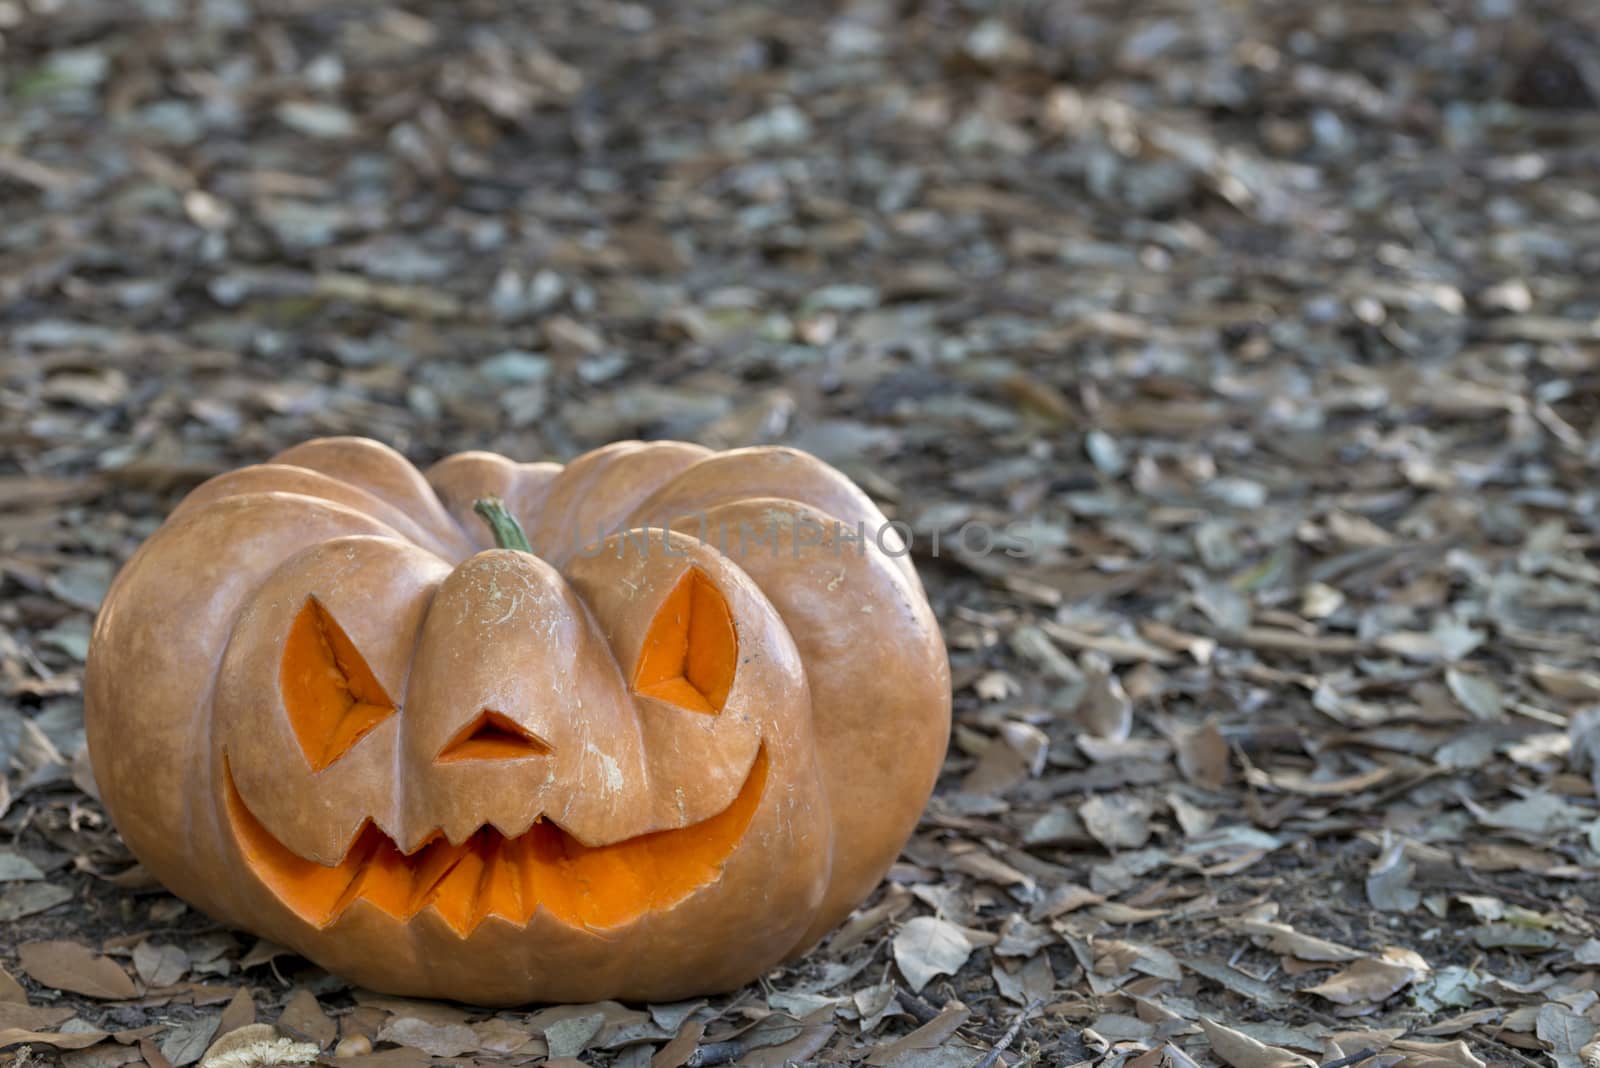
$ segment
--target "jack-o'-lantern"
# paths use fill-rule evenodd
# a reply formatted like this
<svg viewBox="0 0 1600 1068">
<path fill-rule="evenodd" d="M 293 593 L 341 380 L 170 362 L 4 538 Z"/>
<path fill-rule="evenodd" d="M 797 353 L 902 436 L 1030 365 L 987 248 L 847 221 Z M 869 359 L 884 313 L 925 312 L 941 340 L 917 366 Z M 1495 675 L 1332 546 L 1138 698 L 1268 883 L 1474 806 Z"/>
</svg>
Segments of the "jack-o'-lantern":
<svg viewBox="0 0 1600 1068">
<path fill-rule="evenodd" d="M 464 452 L 420 473 L 390 448 L 361 438 L 315 440 L 197 487 L 121 571 L 96 621 L 85 685 L 90 752 L 103 799 L 133 852 L 167 887 L 218 918 L 288 946 L 352 981 L 389 992 L 489 1003 L 676 998 L 735 987 L 814 944 L 876 885 L 913 828 L 941 764 L 949 728 L 949 669 L 936 623 L 894 530 L 860 490 L 828 465 L 797 451 L 763 447 L 718 453 L 685 443 L 617 443 L 558 467 Z"/>
</svg>

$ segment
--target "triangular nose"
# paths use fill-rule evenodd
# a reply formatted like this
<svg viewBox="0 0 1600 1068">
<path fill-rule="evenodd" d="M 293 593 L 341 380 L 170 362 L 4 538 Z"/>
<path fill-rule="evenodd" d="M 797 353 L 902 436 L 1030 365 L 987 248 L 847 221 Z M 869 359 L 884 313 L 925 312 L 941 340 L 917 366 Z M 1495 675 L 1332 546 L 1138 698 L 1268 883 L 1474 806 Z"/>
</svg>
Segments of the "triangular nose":
<svg viewBox="0 0 1600 1068">
<path fill-rule="evenodd" d="M 435 759 L 435 763 L 451 763 L 474 760 L 507 760 L 549 755 L 553 751 L 551 746 L 502 713 L 489 709 L 485 709 L 449 742 Z"/>
</svg>

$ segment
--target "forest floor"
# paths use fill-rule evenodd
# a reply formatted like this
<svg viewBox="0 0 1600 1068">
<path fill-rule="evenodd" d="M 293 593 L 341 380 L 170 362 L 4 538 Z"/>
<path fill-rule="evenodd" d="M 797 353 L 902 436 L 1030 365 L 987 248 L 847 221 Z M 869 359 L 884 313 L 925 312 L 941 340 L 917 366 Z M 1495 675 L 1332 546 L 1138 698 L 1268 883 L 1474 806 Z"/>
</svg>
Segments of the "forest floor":
<svg viewBox="0 0 1600 1068">
<path fill-rule="evenodd" d="M 236 1068 L 263 1063 L 259 1042 L 285 1037 L 289 1054 L 392 1068 L 442 1063 L 1014 1065 L 1446 1068 L 1600 1066 L 1600 184 L 1600 10 L 1582 0 L 1068 2 L 616 3 L 167 0 L 0 0 L 0 1063 L 183 1068 L 246 1023 Z M 81 683 L 91 621 L 116 566 L 205 477 L 324 434 L 369 434 L 423 463 L 465 448 L 558 459 L 621 437 L 798 445 L 840 466 L 915 532 L 916 560 L 951 650 L 956 724 L 946 768 L 921 827 L 881 890 L 818 952 L 736 994 L 675 1006 L 592 1005 L 497 1013 L 375 996 L 201 916 L 151 884 L 104 818 L 83 751 Z M 960 544 L 961 527 L 1022 521 L 1032 547 L 1017 555 Z"/>
</svg>

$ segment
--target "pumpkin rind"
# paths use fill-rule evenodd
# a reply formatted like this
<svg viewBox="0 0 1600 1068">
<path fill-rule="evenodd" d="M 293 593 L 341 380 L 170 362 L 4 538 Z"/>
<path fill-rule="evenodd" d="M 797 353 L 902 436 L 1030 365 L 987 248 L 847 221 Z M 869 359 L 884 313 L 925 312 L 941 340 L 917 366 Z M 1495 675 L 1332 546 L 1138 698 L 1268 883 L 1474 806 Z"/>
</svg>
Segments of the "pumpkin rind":
<svg viewBox="0 0 1600 1068">
<path fill-rule="evenodd" d="M 85 679 L 87 737 L 102 797 L 133 852 L 172 890 L 218 918 L 289 946 L 351 980 L 383 991 L 488 1003 L 680 998 L 735 987 L 816 942 L 877 884 L 914 826 L 944 757 L 951 700 L 945 648 L 916 576 L 875 506 L 844 476 L 804 453 L 768 447 L 717 453 L 689 443 L 615 443 L 567 464 L 519 464 L 489 453 L 458 453 L 422 474 L 386 446 L 362 438 L 316 439 L 197 487 L 119 573 L 96 621 Z M 495 548 L 473 503 L 497 495 L 528 532 L 533 554 Z M 781 553 L 751 552 L 693 536 L 706 522 L 790 532 Z M 836 521 L 864 542 L 794 539 L 796 527 L 831 532 Z"/>
</svg>

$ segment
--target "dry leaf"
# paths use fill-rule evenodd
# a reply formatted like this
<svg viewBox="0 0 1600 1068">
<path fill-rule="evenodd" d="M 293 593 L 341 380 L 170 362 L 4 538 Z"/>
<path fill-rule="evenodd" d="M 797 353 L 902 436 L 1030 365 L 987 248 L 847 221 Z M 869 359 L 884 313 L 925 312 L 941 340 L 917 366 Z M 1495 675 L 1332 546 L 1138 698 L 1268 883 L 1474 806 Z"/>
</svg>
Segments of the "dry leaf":
<svg viewBox="0 0 1600 1068">
<path fill-rule="evenodd" d="M 256 1022 L 256 1007 L 249 988 L 241 988 L 228 1003 L 222 1012 L 219 1022 L 218 1033 L 223 1035 Z"/>
<path fill-rule="evenodd" d="M 136 972 L 147 987 L 166 987 L 176 984 L 188 972 L 189 958 L 181 947 L 169 944 L 158 945 L 150 940 L 144 940 L 135 947 L 132 955 Z"/>
<path fill-rule="evenodd" d="M 971 1016 L 967 1007 L 959 1002 L 952 1002 L 932 1020 L 899 1039 L 880 1046 L 867 1056 L 865 1063 L 874 1067 L 902 1063 L 902 1057 L 913 1051 L 938 1049 L 945 1046 L 954 1036 L 956 1032 Z M 969 1056 L 964 1063 L 970 1063 Z"/>
<path fill-rule="evenodd" d="M 456 1023 L 435 1024 L 415 1017 L 402 1016 L 391 1019 L 380 1031 L 377 1037 L 381 1040 L 417 1049 L 434 1057 L 457 1057 L 478 1048 L 478 1039 L 474 1032 L 464 1024 Z"/>
<path fill-rule="evenodd" d="M 175 1068 L 193 1064 L 200 1060 L 215 1038 L 220 1022 L 220 1014 L 212 1014 L 187 1021 L 170 1028 L 162 1040 L 159 1053 Z"/>
<path fill-rule="evenodd" d="M 18 1045 L 45 1045 L 67 1050 L 82 1049 L 95 1044 L 109 1037 L 107 1033 L 93 1030 L 78 1032 L 42 1032 L 13 1028 L 2 1028 L 0 1032 L 0 1049 Z"/>
<path fill-rule="evenodd" d="M 1538 1009 L 1534 1031 L 1559 1068 L 1588 1068 L 1583 1064 L 1580 1054 L 1583 1048 L 1593 1041 L 1600 1028 L 1595 1023 L 1566 1005 L 1555 1002 L 1547 1002 Z"/>
<path fill-rule="evenodd" d="M 1227 782 L 1230 769 L 1230 753 L 1228 745 L 1213 721 L 1209 721 L 1195 729 L 1180 732 L 1174 740 L 1178 766 L 1186 781 L 1207 790 L 1220 790 Z"/>
<path fill-rule="evenodd" d="M 338 1035 L 338 1027 L 322 1008 L 317 999 L 309 990 L 299 989 L 291 996 L 277 1022 L 278 1029 L 293 1037 L 312 1041 L 322 1050 L 330 1047 Z"/>
<path fill-rule="evenodd" d="M 1392 1048 L 1404 1052 L 1407 1056 L 1394 1068 L 1486 1068 L 1485 1062 L 1480 1059 L 1463 1040 L 1446 1043 L 1429 1042 L 1425 1040 L 1400 1038 L 1393 1043 Z"/>
<path fill-rule="evenodd" d="M 1383 849 L 1368 871 L 1366 882 L 1366 892 L 1370 904 L 1379 911 L 1410 912 L 1417 907 L 1421 899 L 1420 893 L 1412 889 L 1410 885 L 1416 869 L 1406 855 L 1404 842 L 1394 838 L 1386 831 Z"/>
<path fill-rule="evenodd" d="M 1150 819 L 1152 812 L 1151 804 L 1141 798 L 1124 794 L 1097 794 L 1078 807 L 1078 814 L 1088 832 L 1105 847 L 1112 850 L 1138 848 L 1148 840 L 1151 834 Z"/>
<path fill-rule="evenodd" d="M 26 992 L 19 982 L 2 968 L 0 968 L 0 1004 L 28 1005 L 28 1000 Z"/>
<path fill-rule="evenodd" d="M 652 1056 L 649 1068 L 681 1068 L 695 1051 L 705 1030 L 705 1023 L 697 1020 L 686 1020 L 673 1038 Z"/>
<path fill-rule="evenodd" d="M 1086 732 L 1095 737 L 1124 742 L 1130 737 L 1132 721 L 1132 702 L 1105 658 L 1099 654 L 1091 652 L 1083 655 L 1082 664 L 1086 687 L 1075 717 Z"/>
<path fill-rule="evenodd" d="M 1425 973 L 1426 968 L 1419 972 L 1414 962 L 1388 959 L 1368 958 L 1356 962 L 1319 984 L 1306 988 L 1307 992 L 1315 994 L 1341 1005 L 1352 1005 L 1383 1001 L 1407 986 Z"/>
<path fill-rule="evenodd" d="M 1257 944 L 1276 952 L 1313 962 L 1342 962 L 1360 959 L 1364 956 L 1360 951 L 1326 940 L 1302 934 L 1286 924 L 1262 921 L 1240 920 L 1233 923 L 1237 929 L 1256 938 Z"/>
<path fill-rule="evenodd" d="M 972 953 L 973 946 L 964 930 L 959 926 L 934 917 L 923 916 L 910 919 L 894 937 L 892 945 L 895 960 L 913 992 L 918 994 L 934 977 L 956 973 Z"/>
<path fill-rule="evenodd" d="M 1311 778 L 1301 773 L 1293 771 L 1266 773 L 1253 768 L 1246 774 L 1253 786 L 1273 788 L 1284 792 L 1316 797 L 1334 797 L 1347 796 L 1359 793 L 1385 781 L 1393 774 L 1393 769 L 1387 766 L 1379 766 L 1359 774 L 1340 779 L 1324 780 Z"/>
<path fill-rule="evenodd" d="M 19 960 L 23 971 L 31 978 L 43 985 L 95 998 L 110 999 L 125 999 L 137 996 L 137 987 L 124 971 L 110 958 L 98 955 L 79 943 L 67 941 L 28 942 L 18 948 Z"/>
<path fill-rule="evenodd" d="M 1207 1017 L 1201 1017 L 1199 1022 L 1216 1056 L 1232 1068 L 1316 1068 L 1317 1062 L 1288 1050 L 1264 1044 L 1244 1033 L 1225 1026 Z"/>
</svg>

